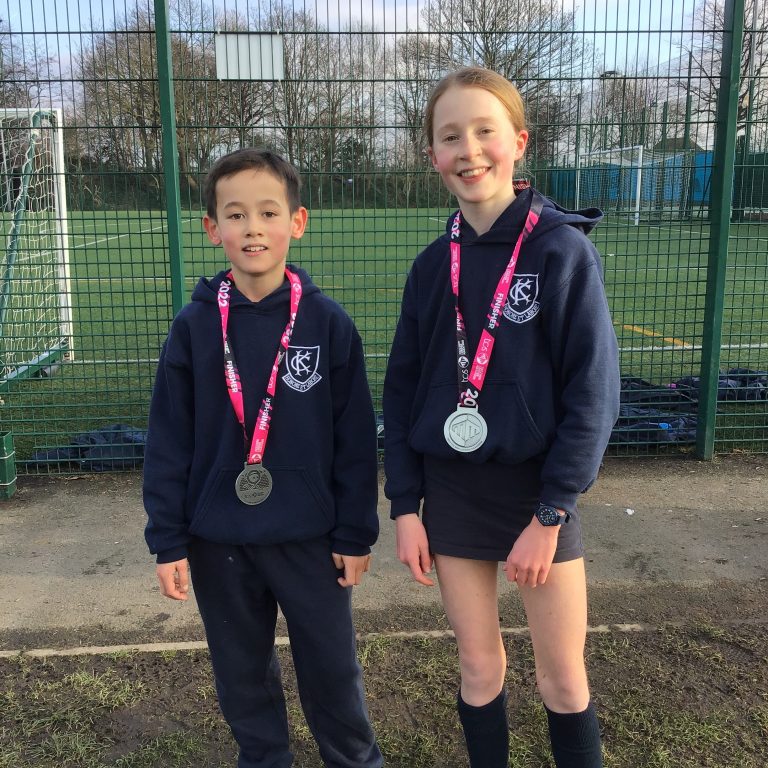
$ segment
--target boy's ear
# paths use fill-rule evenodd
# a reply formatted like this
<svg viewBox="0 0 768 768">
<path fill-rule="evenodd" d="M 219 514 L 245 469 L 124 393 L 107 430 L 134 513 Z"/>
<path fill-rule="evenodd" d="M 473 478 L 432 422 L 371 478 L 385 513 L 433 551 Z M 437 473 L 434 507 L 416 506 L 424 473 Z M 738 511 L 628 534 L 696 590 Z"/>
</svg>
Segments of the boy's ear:
<svg viewBox="0 0 768 768">
<path fill-rule="evenodd" d="M 302 237 L 306 228 L 308 217 L 308 212 L 306 208 L 301 205 L 292 215 L 291 235 L 293 239 L 298 239 Z"/>
<path fill-rule="evenodd" d="M 222 241 L 216 220 L 206 214 L 203 218 L 203 225 L 206 232 L 211 243 L 218 246 Z"/>
</svg>

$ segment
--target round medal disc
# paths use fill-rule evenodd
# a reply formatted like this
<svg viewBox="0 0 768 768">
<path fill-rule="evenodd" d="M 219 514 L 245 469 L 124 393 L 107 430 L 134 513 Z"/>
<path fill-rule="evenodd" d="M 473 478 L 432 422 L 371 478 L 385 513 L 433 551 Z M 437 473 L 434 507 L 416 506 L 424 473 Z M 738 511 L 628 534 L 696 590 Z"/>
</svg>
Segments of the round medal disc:
<svg viewBox="0 0 768 768">
<path fill-rule="evenodd" d="M 457 410 L 446 418 L 444 429 L 444 436 L 449 446 L 460 452 L 472 452 L 481 446 L 487 438 L 488 430 L 486 422 L 476 408 L 457 406 Z"/>
<path fill-rule="evenodd" d="M 273 482 L 270 472 L 261 464 L 246 464 L 238 476 L 235 483 L 235 489 L 238 499 L 248 505 L 256 505 L 265 501 L 271 493 Z"/>
</svg>

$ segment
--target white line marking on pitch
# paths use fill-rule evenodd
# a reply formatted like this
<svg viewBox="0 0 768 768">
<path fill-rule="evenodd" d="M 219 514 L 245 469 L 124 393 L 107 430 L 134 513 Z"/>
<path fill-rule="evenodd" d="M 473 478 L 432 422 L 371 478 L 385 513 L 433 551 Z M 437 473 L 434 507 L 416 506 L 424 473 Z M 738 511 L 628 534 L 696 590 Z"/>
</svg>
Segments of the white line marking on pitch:
<svg viewBox="0 0 768 768">
<path fill-rule="evenodd" d="M 50 648 L 46 649 L 12 650 L 0 651 L 0 658 L 12 658 L 20 655 L 25 657 L 44 658 L 58 656 L 97 655 L 137 652 L 158 652 L 204 650 L 208 648 L 206 641 L 189 641 L 187 642 L 143 643 L 107 646 L 86 646 L 58 649 Z M 406 639 L 426 638 L 433 639 L 454 638 L 453 630 L 418 630 L 414 631 L 375 632 L 358 634 L 358 640 L 363 642 L 379 638 Z M 621 624 L 617 623 L 588 627 L 588 633 L 599 634 L 606 634 L 611 632 L 628 633 L 657 631 L 658 627 L 639 624 Z M 529 635 L 528 627 L 501 628 L 502 635 L 517 636 Z M 289 637 L 279 636 L 275 638 L 275 645 L 282 646 L 290 645 Z"/>
<path fill-rule="evenodd" d="M 142 229 L 137 232 L 133 231 L 128 232 L 77 245 L 73 245 L 72 249 L 84 248 L 117 239 L 137 234 L 150 233 L 162 229 L 166 226 L 166 222 L 163 222 L 159 225 L 154 227 Z M 181 220 L 187 222 L 195 220 L 195 219 L 188 217 Z M 80 237 L 81 235 L 72 235 Z"/>
<path fill-rule="evenodd" d="M 77 359 L 69 362 L 68 365 L 105 365 L 158 363 L 158 358 L 141 359 Z M 702 349 L 702 345 L 691 345 L 687 347 L 682 347 L 671 345 L 657 346 L 621 347 L 619 352 L 650 352 L 667 351 L 690 352 Z M 739 344 L 721 345 L 721 350 L 760 349 L 768 349 L 768 343 L 756 343 L 754 344 Z M 389 358 L 389 353 L 365 353 L 365 358 L 380 359 Z"/>
</svg>

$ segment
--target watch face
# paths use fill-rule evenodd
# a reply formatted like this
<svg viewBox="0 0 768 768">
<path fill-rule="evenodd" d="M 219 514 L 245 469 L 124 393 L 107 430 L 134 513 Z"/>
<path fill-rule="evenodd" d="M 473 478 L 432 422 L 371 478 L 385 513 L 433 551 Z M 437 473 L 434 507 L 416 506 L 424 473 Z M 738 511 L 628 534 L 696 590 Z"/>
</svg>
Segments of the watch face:
<svg viewBox="0 0 768 768">
<path fill-rule="evenodd" d="M 557 525 L 559 521 L 560 516 L 555 508 L 543 505 L 538 508 L 536 514 L 537 518 L 542 525 L 549 526 Z"/>
</svg>

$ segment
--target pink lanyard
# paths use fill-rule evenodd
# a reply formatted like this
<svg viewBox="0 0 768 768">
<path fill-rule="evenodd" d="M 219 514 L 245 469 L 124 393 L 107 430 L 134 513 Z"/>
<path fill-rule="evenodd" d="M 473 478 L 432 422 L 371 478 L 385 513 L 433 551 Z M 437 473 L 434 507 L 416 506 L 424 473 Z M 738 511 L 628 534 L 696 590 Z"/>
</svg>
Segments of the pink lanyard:
<svg viewBox="0 0 768 768">
<path fill-rule="evenodd" d="M 280 340 L 280 345 L 271 371 L 266 394 L 263 398 L 254 429 L 250 450 L 247 456 L 247 464 L 259 464 L 263 461 L 270 425 L 279 367 L 288 349 L 302 295 L 302 285 L 298 276 L 286 268 L 285 273 L 291 285 L 290 312 L 289 320 Z M 232 282 L 232 275 L 230 271 L 221 282 L 218 292 L 218 305 L 221 317 L 224 352 L 224 374 L 229 396 L 237 418 L 243 429 L 244 437 L 247 442 L 244 412 L 244 402 L 240 378 L 234 354 L 228 341 L 227 330 Z"/>
<path fill-rule="evenodd" d="M 492 298 L 488 315 L 470 370 L 467 348 L 468 344 L 465 324 L 459 306 L 460 256 L 461 252 L 460 239 L 461 211 L 457 212 L 452 225 L 450 246 L 451 264 L 450 276 L 456 316 L 457 360 L 457 371 L 459 383 L 459 405 L 467 404 L 475 406 L 489 366 L 499 322 L 499 317 L 510 288 L 522 245 L 536 226 L 543 206 L 543 200 L 539 194 L 533 193 L 531 205 L 522 230 L 517 240 L 508 264 L 501 277 Z"/>
</svg>

